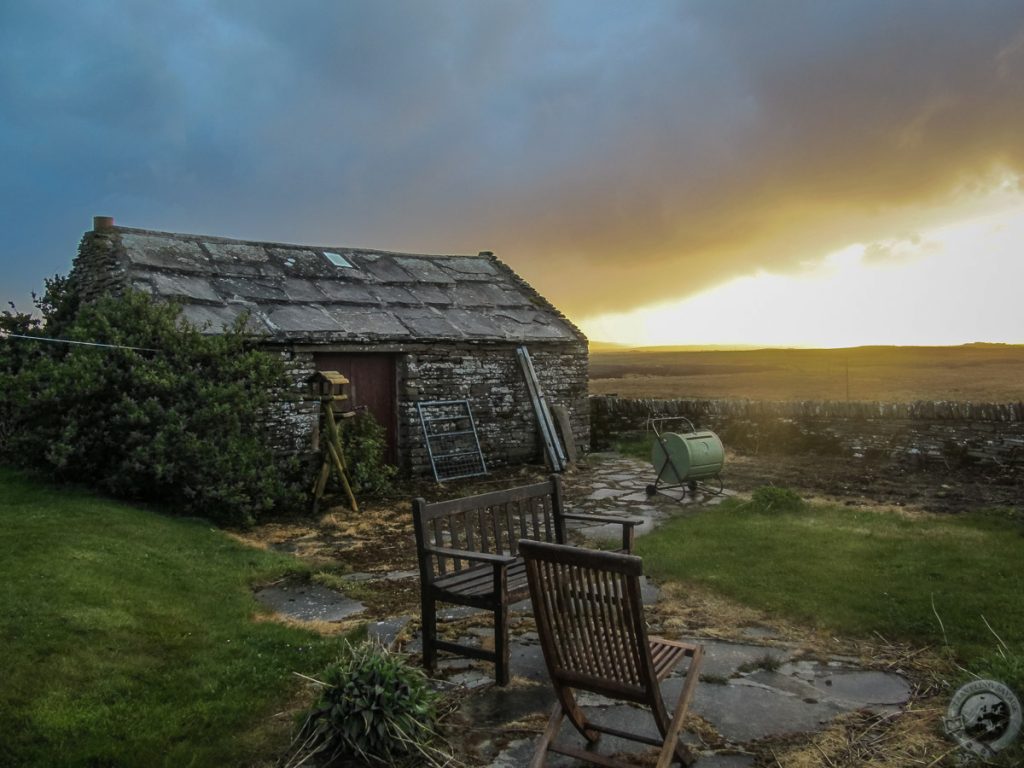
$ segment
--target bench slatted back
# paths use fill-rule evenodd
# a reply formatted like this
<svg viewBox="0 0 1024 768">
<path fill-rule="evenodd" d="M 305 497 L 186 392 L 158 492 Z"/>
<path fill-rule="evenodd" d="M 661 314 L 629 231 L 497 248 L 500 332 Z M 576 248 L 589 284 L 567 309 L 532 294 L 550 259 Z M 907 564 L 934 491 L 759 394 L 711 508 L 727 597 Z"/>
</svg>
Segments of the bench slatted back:
<svg viewBox="0 0 1024 768">
<path fill-rule="evenodd" d="M 483 553 L 519 555 L 518 543 L 521 538 L 560 543 L 564 541 L 561 516 L 562 504 L 560 483 L 556 477 L 542 483 L 429 504 L 422 497 L 414 500 L 414 518 L 418 546 L 422 554 L 424 544 Z M 437 577 L 480 564 L 446 556 L 430 556 L 430 577 Z"/>
</svg>

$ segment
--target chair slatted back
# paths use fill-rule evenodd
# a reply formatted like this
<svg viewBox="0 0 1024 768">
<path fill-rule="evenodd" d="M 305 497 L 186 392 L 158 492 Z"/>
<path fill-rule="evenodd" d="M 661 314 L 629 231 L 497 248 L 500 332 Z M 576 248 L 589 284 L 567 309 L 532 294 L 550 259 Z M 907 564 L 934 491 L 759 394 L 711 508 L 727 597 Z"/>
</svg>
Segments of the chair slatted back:
<svg viewBox="0 0 1024 768">
<path fill-rule="evenodd" d="M 542 483 L 468 497 L 428 504 L 422 498 L 414 501 L 417 542 L 421 548 L 424 544 L 441 547 L 493 554 L 519 554 L 519 539 L 531 539 L 552 542 L 564 542 L 561 516 L 561 490 L 555 478 Z M 435 555 L 430 558 L 434 578 L 479 564 L 452 557 Z"/>
<path fill-rule="evenodd" d="M 555 684 L 646 703 L 657 690 L 657 680 L 649 649 L 639 583 L 643 562 L 636 556 L 520 541 L 520 553 L 524 557 L 537 626 L 550 676 Z"/>
</svg>

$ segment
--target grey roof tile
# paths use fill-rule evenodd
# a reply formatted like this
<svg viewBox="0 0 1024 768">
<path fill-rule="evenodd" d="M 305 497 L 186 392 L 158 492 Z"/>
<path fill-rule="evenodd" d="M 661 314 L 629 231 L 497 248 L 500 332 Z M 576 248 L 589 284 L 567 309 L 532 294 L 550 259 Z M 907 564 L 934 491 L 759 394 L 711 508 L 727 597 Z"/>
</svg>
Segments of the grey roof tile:
<svg viewBox="0 0 1024 768">
<path fill-rule="evenodd" d="M 311 278 L 332 277 L 336 269 L 325 257 L 312 250 L 297 248 L 268 248 L 271 263 L 278 267 L 284 274 L 297 277 Z"/>
<path fill-rule="evenodd" d="M 497 276 L 498 272 L 494 266 L 489 260 L 478 257 L 446 257 L 436 259 L 435 263 L 446 271 L 449 275 L 458 280 L 468 279 L 477 280 L 486 279 Z"/>
<path fill-rule="evenodd" d="M 287 278 L 283 280 L 282 287 L 285 294 L 290 302 L 302 303 L 309 302 L 322 302 L 327 298 L 324 292 L 320 290 L 314 282 L 305 279 Z"/>
<path fill-rule="evenodd" d="M 259 301 L 286 301 L 288 297 L 283 287 L 283 280 L 263 277 L 257 278 L 231 277 L 229 278 L 220 278 L 213 280 L 217 290 L 227 300 L 249 299 Z"/>
<path fill-rule="evenodd" d="M 522 337 L 526 340 L 572 340 L 573 335 L 565 324 L 552 322 L 549 317 L 535 310 L 511 309 L 502 309 L 493 311 L 490 319 L 510 338 Z"/>
<path fill-rule="evenodd" d="M 221 298 L 207 278 L 193 275 L 154 272 L 148 276 L 148 281 L 152 286 L 152 292 L 156 295 L 171 298 L 179 298 L 202 302 L 220 302 Z"/>
<path fill-rule="evenodd" d="M 453 309 L 446 312 L 447 319 L 467 337 L 487 337 L 504 339 L 508 336 L 501 327 L 490 319 L 486 313 L 461 309 Z"/>
<path fill-rule="evenodd" d="M 122 235 L 122 243 L 132 264 L 191 272 L 208 272 L 211 268 L 210 261 L 197 242 L 173 237 L 160 237 L 150 234 L 127 233 Z"/>
<path fill-rule="evenodd" d="M 464 334 L 447 320 L 446 315 L 436 309 L 428 307 L 400 307 L 392 310 L 395 318 L 405 326 L 414 337 L 444 339 L 453 339 L 462 338 Z"/>
<path fill-rule="evenodd" d="M 391 282 L 404 283 L 415 282 L 415 278 L 408 272 L 398 265 L 393 259 L 384 257 L 379 254 L 355 253 L 351 257 L 357 268 L 381 282 Z"/>
<path fill-rule="evenodd" d="M 208 241 L 201 243 L 215 263 L 222 264 L 233 264 L 254 265 L 266 263 L 269 259 L 268 253 L 264 247 L 258 244 Z"/>
<path fill-rule="evenodd" d="M 326 297 L 332 301 L 361 304 L 377 303 L 377 299 L 362 285 L 324 279 L 316 282 L 318 289 L 323 292 Z"/>
<path fill-rule="evenodd" d="M 457 305 L 465 307 L 496 307 L 514 306 L 528 307 L 533 305 L 521 292 L 513 288 L 508 288 L 490 283 L 475 282 L 460 284 L 454 292 L 455 301 Z"/>
<path fill-rule="evenodd" d="M 410 338 L 413 334 L 392 313 L 373 308 L 351 307 L 340 307 L 336 305 L 325 308 L 348 337 L 369 337 Z"/>
<path fill-rule="evenodd" d="M 413 294 L 405 286 L 391 285 L 375 285 L 369 290 L 383 305 L 401 304 L 410 305 L 420 303 Z"/>
<path fill-rule="evenodd" d="M 450 306 L 454 304 L 452 296 L 452 288 L 433 284 L 417 284 L 406 286 L 410 293 L 421 303 L 435 305 Z"/>
<path fill-rule="evenodd" d="M 182 310 L 183 319 L 192 325 L 202 330 L 212 333 L 218 333 L 232 328 L 241 316 L 247 313 L 249 308 L 242 305 L 234 304 L 223 306 L 214 306 L 199 304 L 186 304 Z M 250 312 L 245 327 L 248 332 L 259 334 L 266 334 L 269 330 L 256 313 Z"/>
<path fill-rule="evenodd" d="M 288 334 L 301 334 L 313 332 L 338 331 L 345 331 L 343 325 L 333 316 L 325 312 L 323 308 L 316 305 L 279 305 L 271 307 L 261 307 L 261 312 L 266 318 L 273 332 Z"/>
<path fill-rule="evenodd" d="M 423 283 L 453 284 L 455 280 L 448 274 L 434 263 L 431 259 L 423 257 L 415 257 L 397 256 L 394 261 L 418 282 Z"/>
</svg>

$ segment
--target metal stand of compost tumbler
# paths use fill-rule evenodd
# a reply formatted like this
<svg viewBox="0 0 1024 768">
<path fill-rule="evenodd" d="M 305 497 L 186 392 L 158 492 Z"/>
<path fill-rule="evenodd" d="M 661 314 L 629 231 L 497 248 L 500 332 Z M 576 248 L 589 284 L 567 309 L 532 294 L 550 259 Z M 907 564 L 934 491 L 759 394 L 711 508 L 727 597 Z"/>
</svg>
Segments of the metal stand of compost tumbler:
<svg viewBox="0 0 1024 768">
<path fill-rule="evenodd" d="M 689 433 L 697 432 L 694 425 L 687 417 L 649 417 L 647 423 L 647 429 L 653 433 L 655 439 L 661 447 L 664 460 L 660 467 L 652 461 L 657 474 L 654 484 L 646 486 L 646 495 L 651 496 L 662 493 L 670 498 L 675 498 L 664 493 L 665 490 L 676 489 L 681 489 L 683 494 L 674 500 L 682 502 L 685 498 L 688 489 L 691 497 L 695 497 L 699 489 L 707 495 L 714 496 L 720 495 L 725 490 L 720 475 L 715 475 L 708 479 L 717 481 L 717 488 L 712 487 L 705 482 L 686 478 L 685 473 L 680 471 L 673 460 L 663 435 L 665 422 L 677 422 L 687 424 Z M 662 476 L 669 467 L 675 476 L 677 483 L 662 483 Z"/>
</svg>

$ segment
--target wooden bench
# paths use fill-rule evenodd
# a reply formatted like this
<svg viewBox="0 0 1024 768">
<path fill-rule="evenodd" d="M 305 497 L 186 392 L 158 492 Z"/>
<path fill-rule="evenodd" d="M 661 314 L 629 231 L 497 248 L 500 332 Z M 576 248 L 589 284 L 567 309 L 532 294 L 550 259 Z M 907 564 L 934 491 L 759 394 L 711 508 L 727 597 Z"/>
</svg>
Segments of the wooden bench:
<svg viewBox="0 0 1024 768">
<path fill-rule="evenodd" d="M 508 606 L 529 596 L 524 563 L 518 552 L 518 539 L 526 539 L 562 544 L 566 543 L 565 520 L 580 520 L 622 524 L 622 551 L 631 553 L 635 525 L 644 522 L 641 518 L 568 513 L 564 511 L 560 479 L 553 475 L 548 481 L 475 496 L 433 503 L 418 498 L 412 503 L 421 581 L 421 599 L 424 666 L 431 671 L 435 669 L 438 650 L 494 662 L 496 682 L 505 686 L 509 679 Z M 437 602 L 467 606 L 491 611 L 494 616 L 494 651 L 442 640 L 437 637 Z"/>
</svg>

